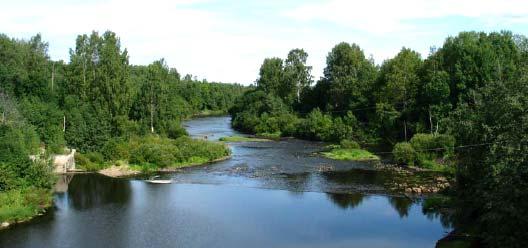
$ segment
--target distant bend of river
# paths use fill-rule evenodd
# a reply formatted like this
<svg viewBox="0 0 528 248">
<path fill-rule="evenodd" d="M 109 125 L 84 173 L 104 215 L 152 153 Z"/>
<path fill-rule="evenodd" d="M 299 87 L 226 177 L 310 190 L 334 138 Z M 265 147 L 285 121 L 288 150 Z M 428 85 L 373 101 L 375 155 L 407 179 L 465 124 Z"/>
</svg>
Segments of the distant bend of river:
<svg viewBox="0 0 528 248">
<path fill-rule="evenodd" d="M 334 161 L 313 154 L 323 147 L 321 143 L 290 139 L 281 141 L 231 143 L 232 159 L 204 166 L 185 169 L 180 172 L 164 175 L 173 179 L 174 183 L 167 185 L 153 185 L 144 182 L 141 177 L 130 179 L 115 179 L 95 174 L 63 176 L 54 196 L 54 208 L 44 215 L 31 222 L 0 232 L 0 247 L 12 248 L 23 247 L 221 247 L 371 247 L 395 248 L 431 247 L 450 230 L 449 223 L 445 223 L 436 215 L 422 213 L 422 200 L 388 194 L 382 185 L 391 177 L 372 169 L 369 163 Z M 191 136 L 216 140 L 222 136 L 239 135 L 230 125 L 230 117 L 209 117 L 186 121 L 184 125 Z M 334 171 L 328 172 L 320 169 L 331 167 Z"/>
</svg>

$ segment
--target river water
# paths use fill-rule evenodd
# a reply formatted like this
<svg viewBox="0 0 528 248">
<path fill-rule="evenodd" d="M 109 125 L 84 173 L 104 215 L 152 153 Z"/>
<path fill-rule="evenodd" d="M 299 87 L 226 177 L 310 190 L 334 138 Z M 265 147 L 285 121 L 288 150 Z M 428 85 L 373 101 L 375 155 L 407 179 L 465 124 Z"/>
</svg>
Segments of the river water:
<svg viewBox="0 0 528 248">
<path fill-rule="evenodd" d="M 391 176 L 375 170 L 367 163 L 334 161 L 317 156 L 316 152 L 322 148 L 323 144 L 292 139 L 279 141 L 231 143 L 232 159 L 204 166 L 184 169 L 180 172 L 162 175 L 173 179 L 175 183 L 168 185 L 154 185 L 145 183 L 142 178 L 116 179 L 94 174 L 67 176 L 61 177 L 54 198 L 55 207 L 43 216 L 31 222 L 0 232 L 0 247 L 205 247 L 406 247 L 434 247 L 437 241 L 452 229 L 433 214 L 425 214 L 422 210 L 423 199 L 388 194 L 384 186 Z M 238 135 L 230 126 L 230 117 L 207 117 L 188 121 L 184 124 L 190 135 L 197 138 L 206 137 L 213 141 L 223 136 Z"/>
</svg>

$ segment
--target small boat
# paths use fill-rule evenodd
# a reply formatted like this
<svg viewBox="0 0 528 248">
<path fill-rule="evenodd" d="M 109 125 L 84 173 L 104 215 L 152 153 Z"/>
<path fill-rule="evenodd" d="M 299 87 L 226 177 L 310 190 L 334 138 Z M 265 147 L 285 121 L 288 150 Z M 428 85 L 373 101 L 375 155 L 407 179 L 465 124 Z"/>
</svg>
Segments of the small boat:
<svg viewBox="0 0 528 248">
<path fill-rule="evenodd" d="M 172 183 L 172 180 L 168 180 L 156 179 L 160 177 L 159 176 L 155 176 L 151 178 L 148 180 L 144 180 L 148 183 L 155 184 L 168 184 Z"/>
</svg>

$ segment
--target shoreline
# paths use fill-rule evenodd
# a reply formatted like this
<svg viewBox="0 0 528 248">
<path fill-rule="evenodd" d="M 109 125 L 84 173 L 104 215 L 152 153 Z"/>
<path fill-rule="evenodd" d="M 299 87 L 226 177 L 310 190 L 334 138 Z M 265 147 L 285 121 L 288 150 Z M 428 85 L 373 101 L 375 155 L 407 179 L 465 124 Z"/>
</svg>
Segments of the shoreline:
<svg viewBox="0 0 528 248">
<path fill-rule="evenodd" d="M 170 173 L 177 172 L 184 168 L 188 168 L 202 166 L 210 164 L 227 160 L 231 158 L 231 155 L 215 159 L 210 161 L 199 163 L 193 163 L 182 165 L 175 167 L 160 168 L 156 170 L 148 171 L 144 171 L 132 169 L 129 165 L 125 165 L 117 166 L 113 165 L 110 167 L 98 171 L 94 173 L 114 178 L 124 178 L 136 176 L 143 175 L 150 173 Z"/>
</svg>

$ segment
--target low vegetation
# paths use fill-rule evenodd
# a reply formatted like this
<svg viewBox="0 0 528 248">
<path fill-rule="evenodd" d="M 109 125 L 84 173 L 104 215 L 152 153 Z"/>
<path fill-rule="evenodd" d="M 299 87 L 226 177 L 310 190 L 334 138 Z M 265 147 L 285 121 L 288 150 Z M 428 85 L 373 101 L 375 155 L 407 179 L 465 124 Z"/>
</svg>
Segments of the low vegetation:
<svg viewBox="0 0 528 248">
<path fill-rule="evenodd" d="M 379 160 L 379 157 L 373 154 L 368 151 L 360 149 L 342 148 L 335 148 L 328 152 L 322 152 L 323 155 L 328 158 L 339 160 L 363 161 L 370 160 Z"/>
<path fill-rule="evenodd" d="M 220 141 L 225 142 L 261 142 L 270 141 L 267 139 L 260 138 L 241 136 L 229 136 L 225 137 L 222 137 L 218 140 Z"/>
<path fill-rule="evenodd" d="M 130 165 L 130 168 L 137 170 L 147 171 L 172 168 L 172 169 L 206 163 L 229 156 L 230 152 L 229 148 L 225 145 L 221 143 L 199 140 L 184 136 L 174 139 L 167 138 L 153 135 L 138 137 L 133 137 L 129 139 L 118 139 L 110 141 L 113 144 L 105 146 L 104 155 L 100 153 L 94 153 L 78 154 L 76 158 L 79 166 L 87 170 L 96 171 L 106 168 L 112 165 Z"/>
<path fill-rule="evenodd" d="M 16 189 L 0 192 L 0 223 L 6 222 L 9 223 L 22 222 L 30 219 L 36 215 L 43 212 L 47 208 L 50 206 L 52 201 L 51 190 L 46 188 L 38 188 L 30 187 L 28 188 Z"/>
</svg>

